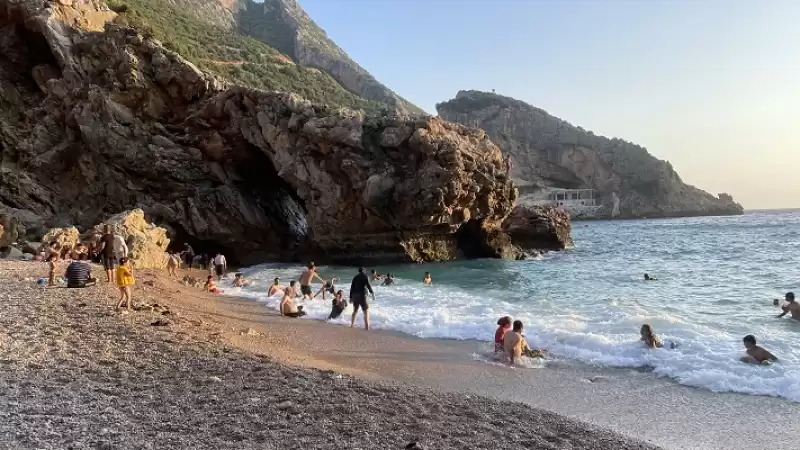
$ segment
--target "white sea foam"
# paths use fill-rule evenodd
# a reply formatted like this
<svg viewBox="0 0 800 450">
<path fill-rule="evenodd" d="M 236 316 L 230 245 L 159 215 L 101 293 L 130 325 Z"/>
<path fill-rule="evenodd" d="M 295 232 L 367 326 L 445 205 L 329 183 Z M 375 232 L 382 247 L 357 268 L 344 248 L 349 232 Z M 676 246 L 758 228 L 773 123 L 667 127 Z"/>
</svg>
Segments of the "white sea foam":
<svg viewBox="0 0 800 450">
<path fill-rule="evenodd" d="M 800 403 L 800 346 L 796 345 L 800 323 L 773 317 L 778 311 L 768 300 L 789 289 L 779 284 L 795 273 L 790 258 L 778 258 L 755 250 L 730 262 L 728 251 L 720 251 L 719 236 L 702 236 L 710 225 L 723 226 L 708 219 L 684 219 L 680 221 L 590 224 L 576 233 L 576 249 L 568 254 L 554 254 L 536 262 L 476 262 L 388 268 L 398 273 L 396 286 L 375 286 L 377 300 L 370 309 L 373 328 L 397 330 L 422 338 L 492 340 L 498 318 L 506 314 L 525 322 L 525 335 L 533 347 L 546 349 L 555 357 L 604 366 L 643 368 L 686 385 L 715 391 L 777 396 Z M 264 297 L 273 278 L 297 279 L 302 268 L 263 264 L 243 271 L 258 284 L 242 289 L 227 290 L 226 294 L 245 296 L 275 309 L 281 299 Z M 738 361 L 743 354 L 742 337 L 751 333 L 781 360 L 770 366 L 751 366 Z M 678 348 L 648 350 L 638 340 L 638 330 L 642 323 L 650 323 L 662 340 L 680 343 Z M 331 309 L 330 295 L 323 301 L 301 302 L 312 319 L 326 319 Z M 353 269 L 320 267 L 323 277 L 339 276 L 346 298 Z M 651 246 L 631 249 L 633 238 L 624 236 L 644 233 Z M 638 275 L 646 269 L 661 277 L 657 282 L 643 282 Z M 420 279 L 425 269 L 434 272 L 434 286 L 424 286 Z M 736 227 L 729 233 L 741 241 L 754 238 Z M 350 306 L 333 324 L 349 325 Z M 678 229 L 688 223 L 693 228 L 685 235 L 667 227 L 670 223 Z M 788 225 L 800 229 L 800 216 Z M 770 279 L 764 280 L 766 260 Z M 763 233 L 756 227 L 751 227 L 753 233 Z M 699 246 L 693 240 L 706 238 Z M 800 244 L 800 232 L 793 239 Z"/>
</svg>

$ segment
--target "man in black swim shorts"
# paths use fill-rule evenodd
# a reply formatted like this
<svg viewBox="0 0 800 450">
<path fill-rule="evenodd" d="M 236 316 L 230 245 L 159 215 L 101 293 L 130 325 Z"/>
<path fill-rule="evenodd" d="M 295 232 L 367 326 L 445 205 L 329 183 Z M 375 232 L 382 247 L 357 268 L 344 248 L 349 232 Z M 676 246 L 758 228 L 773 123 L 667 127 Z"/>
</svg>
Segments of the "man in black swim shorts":
<svg viewBox="0 0 800 450">
<path fill-rule="evenodd" d="M 301 287 L 301 293 L 303 297 L 303 300 L 313 300 L 313 292 L 311 286 L 310 286 L 315 277 L 324 284 L 324 280 L 316 273 L 316 267 L 314 262 L 308 263 L 307 269 L 302 272 L 299 280 Z"/>
<path fill-rule="evenodd" d="M 370 285 L 368 277 L 364 273 L 364 269 L 359 267 L 358 273 L 352 280 L 350 291 L 350 300 L 353 307 L 353 312 L 351 320 L 351 327 L 354 327 L 355 322 L 359 309 L 363 310 L 365 329 L 370 330 L 369 316 L 368 309 L 370 308 L 366 298 L 366 293 L 368 290 L 374 303 L 375 299 L 374 293 Z"/>
</svg>

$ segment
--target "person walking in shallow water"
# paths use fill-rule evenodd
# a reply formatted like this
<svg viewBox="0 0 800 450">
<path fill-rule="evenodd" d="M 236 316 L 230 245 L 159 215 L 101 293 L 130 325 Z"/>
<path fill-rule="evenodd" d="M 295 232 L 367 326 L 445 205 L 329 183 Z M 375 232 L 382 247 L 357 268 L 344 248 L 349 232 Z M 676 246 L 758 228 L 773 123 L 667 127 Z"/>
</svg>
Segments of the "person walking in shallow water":
<svg viewBox="0 0 800 450">
<path fill-rule="evenodd" d="M 359 268 L 358 273 L 353 279 L 351 283 L 350 294 L 350 302 L 353 307 L 353 311 L 351 319 L 351 328 L 355 326 L 355 323 L 359 309 L 363 310 L 364 323 L 366 331 L 370 329 L 369 310 L 369 304 L 366 297 L 366 293 L 368 290 L 374 303 L 375 297 L 367 276 L 364 272 L 364 268 Z"/>
</svg>

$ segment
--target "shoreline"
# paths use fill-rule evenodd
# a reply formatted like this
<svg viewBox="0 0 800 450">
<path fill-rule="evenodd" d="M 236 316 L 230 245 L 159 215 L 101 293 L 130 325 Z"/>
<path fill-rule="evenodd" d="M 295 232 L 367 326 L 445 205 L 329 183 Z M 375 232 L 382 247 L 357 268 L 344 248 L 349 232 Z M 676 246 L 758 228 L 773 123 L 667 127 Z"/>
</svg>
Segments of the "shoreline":
<svg viewBox="0 0 800 450">
<path fill-rule="evenodd" d="M 432 390 L 440 395 L 474 398 L 473 394 L 520 403 L 564 415 L 570 423 L 575 419 L 669 448 L 724 448 L 761 449 L 764 444 L 763 435 L 770 435 L 770 448 L 787 449 L 795 447 L 800 429 L 775 419 L 776 413 L 785 409 L 788 402 L 779 399 L 732 394 L 719 394 L 678 385 L 650 374 L 624 369 L 600 369 L 562 361 L 552 361 L 544 369 L 517 369 L 475 360 L 474 355 L 484 345 L 475 341 L 422 339 L 396 332 L 377 330 L 367 332 L 342 326 L 330 326 L 317 320 L 300 320 L 284 318 L 255 301 L 243 298 L 207 294 L 151 271 L 138 271 L 134 302 L 140 302 L 143 295 L 157 299 L 179 314 L 180 326 L 160 327 L 185 338 L 199 335 L 213 344 L 259 358 L 275 359 L 283 366 L 340 372 L 358 378 L 408 389 Z M 24 264 L 27 272 L 44 269 L 36 263 L 4 263 L 0 267 Z M 479 445 L 463 447 L 438 444 L 435 448 L 499 448 L 505 445 L 483 447 Z M 94 291 L 59 290 L 82 298 Z M 628 448 L 596 443 L 586 448 Z M 142 312 L 123 316 L 121 327 Z M 24 289 L 38 294 L 53 291 L 30 287 Z M 8 270 L 2 270 L 3 285 L 7 284 Z M 761 431 L 757 436 L 751 436 L 753 427 Z M 511 403 L 502 403 L 507 408 L 518 408 Z M 534 408 L 532 414 L 548 414 Z M 486 417 L 477 424 L 492 422 Z M 192 276 L 203 272 L 193 269 Z M 101 285 L 96 290 L 111 289 Z M 534 426 L 525 422 L 526 430 Z M 181 348 L 187 341 L 179 340 Z"/>
<path fill-rule="evenodd" d="M 133 301 L 161 307 L 120 314 L 111 306 L 117 294 L 115 287 L 104 283 L 84 289 L 42 288 L 35 285 L 45 266 L 37 263 L 0 261 L 0 402 L 0 449 L 116 449 L 120 448 L 193 449 L 440 449 L 561 448 L 611 450 L 656 450 L 654 446 L 631 440 L 615 433 L 521 404 L 472 395 L 454 394 L 391 380 L 375 381 L 362 376 L 340 375 L 308 357 L 292 345 L 312 346 L 321 336 L 290 326 L 299 324 L 262 309 L 257 315 L 270 320 L 269 328 L 243 315 L 248 306 L 186 288 L 151 271 L 137 270 Z M 353 330 L 349 335 L 363 342 L 364 333 Z M 248 351 L 248 343 L 271 355 Z M 153 326 L 167 319 L 170 325 Z M 165 305 L 171 313 L 161 313 Z"/>
</svg>

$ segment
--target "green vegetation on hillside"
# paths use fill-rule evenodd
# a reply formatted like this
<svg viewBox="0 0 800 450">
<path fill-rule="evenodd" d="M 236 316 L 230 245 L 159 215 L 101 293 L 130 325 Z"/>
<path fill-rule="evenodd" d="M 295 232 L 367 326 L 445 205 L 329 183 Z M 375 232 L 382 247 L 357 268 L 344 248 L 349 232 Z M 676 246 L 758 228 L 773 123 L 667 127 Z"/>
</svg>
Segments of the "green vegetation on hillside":
<svg viewBox="0 0 800 450">
<path fill-rule="evenodd" d="M 225 78 L 234 83 L 262 89 L 296 93 L 312 101 L 338 107 L 348 107 L 374 113 L 384 113 L 389 107 L 381 103 L 364 99 L 346 90 L 328 75 L 317 70 L 296 65 L 289 58 L 268 45 L 219 26 L 212 25 L 197 18 L 189 12 L 165 0 L 108 0 L 109 6 L 119 14 L 127 24 L 151 35 L 162 42 L 165 47 L 176 52 L 202 69 Z"/>
</svg>

